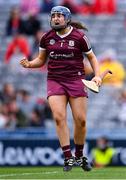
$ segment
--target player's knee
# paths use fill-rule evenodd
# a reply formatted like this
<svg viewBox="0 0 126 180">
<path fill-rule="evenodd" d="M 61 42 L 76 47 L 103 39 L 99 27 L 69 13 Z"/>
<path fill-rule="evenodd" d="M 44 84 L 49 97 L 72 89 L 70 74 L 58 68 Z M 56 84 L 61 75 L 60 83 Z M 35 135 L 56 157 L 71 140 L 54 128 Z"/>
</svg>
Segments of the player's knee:
<svg viewBox="0 0 126 180">
<path fill-rule="evenodd" d="M 82 120 L 81 121 L 81 127 L 85 128 L 86 126 L 86 120 L 84 119 Z"/>
<path fill-rule="evenodd" d="M 78 122 L 77 120 L 78 123 L 76 124 L 80 127 L 78 128 L 85 128 L 86 126 L 86 119 L 83 117 L 78 117 Z"/>
<path fill-rule="evenodd" d="M 57 126 L 63 126 L 66 120 L 65 119 L 65 115 L 63 113 L 57 112 L 55 114 L 54 112 L 54 116 L 53 114 L 55 122 Z"/>
</svg>

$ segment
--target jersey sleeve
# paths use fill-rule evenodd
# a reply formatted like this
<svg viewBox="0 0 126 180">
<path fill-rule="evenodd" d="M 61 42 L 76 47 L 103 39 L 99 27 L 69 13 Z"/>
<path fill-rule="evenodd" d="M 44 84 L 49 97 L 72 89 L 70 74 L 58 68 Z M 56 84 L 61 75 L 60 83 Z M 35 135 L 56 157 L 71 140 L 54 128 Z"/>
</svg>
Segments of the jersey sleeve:
<svg viewBox="0 0 126 180">
<path fill-rule="evenodd" d="M 39 50 L 46 50 L 46 46 L 45 42 L 46 38 L 46 33 L 41 37 L 39 45 Z"/>
<path fill-rule="evenodd" d="M 80 42 L 81 42 L 81 47 L 83 52 L 86 54 L 90 53 L 92 50 L 91 44 L 87 36 L 85 35 L 83 35 Z"/>
</svg>

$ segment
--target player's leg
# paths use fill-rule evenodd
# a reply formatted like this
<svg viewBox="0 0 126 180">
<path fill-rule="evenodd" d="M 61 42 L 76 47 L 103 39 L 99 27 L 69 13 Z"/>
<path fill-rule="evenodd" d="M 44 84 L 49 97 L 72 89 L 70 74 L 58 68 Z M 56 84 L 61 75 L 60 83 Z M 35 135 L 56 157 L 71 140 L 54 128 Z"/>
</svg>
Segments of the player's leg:
<svg viewBox="0 0 126 180">
<path fill-rule="evenodd" d="M 67 124 L 66 115 L 66 108 L 68 101 L 67 97 L 64 95 L 54 95 L 49 97 L 48 96 L 48 101 L 52 111 L 54 120 L 55 122 L 57 134 L 60 142 L 61 147 L 63 151 L 65 159 L 64 162 L 64 171 L 68 171 L 71 170 L 74 163 L 74 158 L 72 156 L 70 146 L 70 140 L 69 129 Z"/>
<path fill-rule="evenodd" d="M 75 151 L 75 155 L 77 163 L 81 166 L 84 170 L 89 171 L 92 169 L 91 165 L 88 161 L 86 157 L 83 156 L 83 149 L 85 141 L 86 133 L 86 122 L 87 106 L 87 98 L 85 97 L 81 97 L 75 98 L 71 97 L 70 96 L 69 101 L 72 111 L 74 122 L 74 135 Z"/>
<path fill-rule="evenodd" d="M 87 99 L 86 97 L 82 97 L 74 98 L 71 97 L 70 96 L 69 101 L 71 108 L 73 116 L 74 122 L 74 140 L 75 144 L 84 144 L 85 140 L 86 132 L 86 121 L 87 105 Z"/>
<path fill-rule="evenodd" d="M 54 96 L 50 96 L 48 99 L 49 104 L 52 111 L 54 120 L 56 125 L 56 129 L 60 142 L 60 144 L 61 146 L 65 146 L 69 144 L 70 143 L 69 136 L 69 130 L 67 124 L 66 117 L 66 113 L 67 99 L 65 95 L 56 95 Z"/>
</svg>

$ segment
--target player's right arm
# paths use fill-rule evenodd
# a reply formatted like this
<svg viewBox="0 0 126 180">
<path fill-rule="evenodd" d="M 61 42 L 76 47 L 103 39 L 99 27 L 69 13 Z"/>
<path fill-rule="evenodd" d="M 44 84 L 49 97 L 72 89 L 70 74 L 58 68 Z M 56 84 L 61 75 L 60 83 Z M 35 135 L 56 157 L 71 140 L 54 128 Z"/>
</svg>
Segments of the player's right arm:
<svg viewBox="0 0 126 180">
<path fill-rule="evenodd" d="M 20 62 L 21 65 L 25 68 L 38 68 L 44 65 L 46 61 L 47 57 L 46 59 L 46 50 L 41 50 L 36 58 L 30 61 L 26 58 L 23 58 Z"/>
</svg>

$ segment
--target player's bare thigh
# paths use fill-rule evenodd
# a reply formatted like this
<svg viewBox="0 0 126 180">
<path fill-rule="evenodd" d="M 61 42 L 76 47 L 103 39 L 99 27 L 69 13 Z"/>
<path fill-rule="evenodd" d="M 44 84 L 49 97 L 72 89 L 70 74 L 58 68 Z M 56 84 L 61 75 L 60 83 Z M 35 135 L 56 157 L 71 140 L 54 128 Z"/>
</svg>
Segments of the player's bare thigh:
<svg viewBox="0 0 126 180">
<path fill-rule="evenodd" d="M 81 97 L 75 98 L 71 97 L 70 96 L 69 101 L 71 108 L 73 116 L 75 121 L 79 119 L 82 120 L 80 119 L 85 120 L 86 119 L 87 107 L 87 97 Z"/>
<path fill-rule="evenodd" d="M 54 119 L 60 119 L 58 120 L 62 119 L 66 119 L 66 107 L 68 102 L 68 98 L 64 95 L 54 95 L 49 97 L 48 96 L 48 101 L 53 114 Z"/>
</svg>

